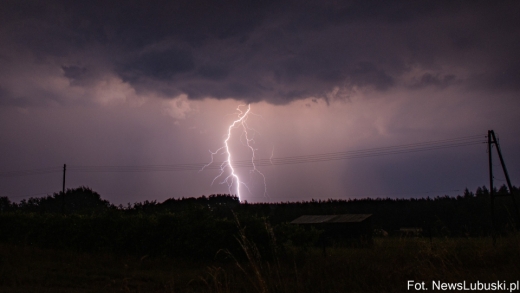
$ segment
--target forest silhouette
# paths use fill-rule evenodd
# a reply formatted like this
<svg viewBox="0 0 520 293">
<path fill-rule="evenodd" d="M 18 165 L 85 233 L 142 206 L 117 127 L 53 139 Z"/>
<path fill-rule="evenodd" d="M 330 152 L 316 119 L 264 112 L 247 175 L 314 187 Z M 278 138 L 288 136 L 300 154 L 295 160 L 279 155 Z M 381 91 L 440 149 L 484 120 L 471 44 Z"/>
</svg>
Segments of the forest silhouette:
<svg viewBox="0 0 520 293">
<path fill-rule="evenodd" d="M 372 214 L 372 229 L 387 231 L 392 237 L 402 227 L 421 227 L 424 236 L 437 237 L 488 237 L 492 232 L 489 190 L 483 186 L 472 192 L 466 188 L 463 194 L 455 197 L 443 196 L 410 199 L 372 198 L 340 200 L 336 199 L 270 203 L 240 203 L 236 196 L 221 194 L 192 198 L 171 198 L 161 202 L 147 201 L 117 206 L 102 198 L 98 193 L 87 187 L 67 189 L 65 193 L 55 193 L 46 197 L 25 199 L 18 203 L 11 202 L 8 197 L 0 197 L 0 242 L 22 245 L 35 245 L 46 248 L 71 249 L 77 251 L 98 251 L 129 254 L 186 257 L 192 259 L 213 258 L 221 248 L 241 255 L 241 249 L 236 241 L 237 227 L 246 227 L 245 233 L 264 255 L 270 255 L 269 228 L 273 231 L 279 245 L 287 244 L 305 246 L 315 246 L 320 229 L 307 230 L 288 223 L 302 215 L 357 214 Z M 500 235 L 505 235 L 515 230 L 517 217 L 511 196 L 495 198 L 496 229 Z M 505 185 L 494 191 L 499 195 L 508 195 L 509 191 Z M 513 194 L 518 197 L 518 187 L 513 187 Z"/>
</svg>

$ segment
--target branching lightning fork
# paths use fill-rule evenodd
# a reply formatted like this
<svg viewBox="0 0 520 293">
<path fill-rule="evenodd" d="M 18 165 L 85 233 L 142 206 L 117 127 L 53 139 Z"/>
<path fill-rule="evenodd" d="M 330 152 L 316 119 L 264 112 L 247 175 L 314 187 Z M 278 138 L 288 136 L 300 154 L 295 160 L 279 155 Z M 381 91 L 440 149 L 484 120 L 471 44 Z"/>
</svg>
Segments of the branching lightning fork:
<svg viewBox="0 0 520 293">
<path fill-rule="evenodd" d="M 241 105 L 237 107 L 238 112 L 238 119 L 234 121 L 228 128 L 227 135 L 223 146 L 214 152 L 210 151 L 211 155 L 211 162 L 205 165 L 201 170 L 202 170 L 213 163 L 215 155 L 223 154 L 227 155 L 227 159 L 220 165 L 220 174 L 213 179 L 212 184 L 219 178 L 223 176 L 227 168 L 229 168 L 230 174 L 224 178 L 221 184 L 227 183 L 231 194 L 233 186 L 236 188 L 236 194 L 240 201 L 242 201 L 240 186 L 243 185 L 251 192 L 246 184 L 242 181 L 236 173 L 232 163 L 233 163 L 232 154 L 229 145 L 232 135 L 232 130 L 238 127 L 242 128 L 242 137 L 245 137 L 245 146 L 250 149 L 252 168 L 249 173 L 253 173 L 255 172 L 262 176 L 264 187 L 264 196 L 267 196 L 267 188 L 265 175 L 256 168 L 255 159 L 255 148 L 253 147 L 254 139 L 250 132 L 256 131 L 247 125 L 247 118 L 251 113 L 251 109 L 250 105 L 247 105 L 247 110 L 244 111 L 240 109 L 245 105 Z"/>
</svg>

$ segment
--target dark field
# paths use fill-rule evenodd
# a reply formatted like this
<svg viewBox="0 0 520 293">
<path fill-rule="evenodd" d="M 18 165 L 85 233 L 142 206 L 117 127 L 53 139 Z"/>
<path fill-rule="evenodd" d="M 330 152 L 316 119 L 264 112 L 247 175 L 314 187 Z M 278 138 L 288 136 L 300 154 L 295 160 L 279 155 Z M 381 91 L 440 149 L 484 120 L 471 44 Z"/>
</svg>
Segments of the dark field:
<svg viewBox="0 0 520 293">
<path fill-rule="evenodd" d="M 0 198 L 0 292 L 402 292 L 407 291 L 408 281 L 423 282 L 430 291 L 434 291 L 432 281 L 452 283 L 497 282 L 503 284 L 520 281 L 520 236 L 511 198 L 503 197 L 495 204 L 495 230 L 491 224 L 490 197 L 485 188 L 479 188 L 475 194 L 466 190 L 463 196 L 419 199 L 389 199 L 335 200 L 269 204 L 255 204 L 239 203 L 236 197 L 225 195 L 195 198 L 169 199 L 162 203 L 148 202 L 116 207 L 91 190 L 81 187 L 61 194 L 14 203 L 7 198 Z M 388 231 L 389 237 L 334 238 L 349 234 L 319 226 L 304 227 L 289 223 L 302 215 L 338 215 L 343 214 L 373 214 L 368 231 Z M 417 227 L 423 231 L 422 236 L 406 237 L 399 233 L 401 227 Z M 320 246 L 327 243 L 326 255 Z M 495 246 L 490 235 L 496 235 Z"/>
<path fill-rule="evenodd" d="M 448 239 L 434 238 L 432 242 L 426 238 L 375 238 L 373 248 L 332 248 L 327 250 L 327 256 L 323 256 L 321 249 L 309 248 L 287 247 L 287 251 L 268 261 L 253 253 L 254 245 L 245 243 L 244 249 L 250 252 L 249 258 L 237 262 L 231 257 L 226 260 L 189 261 L 164 257 L 140 257 L 98 253 L 85 253 L 7 244 L 0 245 L 0 292 L 7 292 L 401 292 L 406 291 L 407 280 L 424 281 L 431 288 L 431 280 L 440 280 L 444 282 L 476 282 L 517 281 L 520 277 L 520 235 L 511 235 L 506 238 L 499 238 L 495 247 L 490 238 Z"/>
</svg>

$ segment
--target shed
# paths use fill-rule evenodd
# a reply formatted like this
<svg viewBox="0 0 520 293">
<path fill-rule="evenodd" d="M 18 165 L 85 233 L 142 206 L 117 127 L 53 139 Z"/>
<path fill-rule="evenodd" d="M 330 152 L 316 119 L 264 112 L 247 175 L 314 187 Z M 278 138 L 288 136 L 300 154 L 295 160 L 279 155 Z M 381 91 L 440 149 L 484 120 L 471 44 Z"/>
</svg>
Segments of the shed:
<svg viewBox="0 0 520 293">
<path fill-rule="evenodd" d="M 372 231 L 371 218 L 372 214 L 341 214 L 339 215 L 304 215 L 292 221 L 291 224 L 295 224 L 307 226 L 314 226 L 315 228 L 323 231 L 320 240 L 321 244 L 325 245 L 333 243 L 340 244 L 344 243 L 349 244 L 357 243 L 358 244 L 371 244 L 372 240 Z"/>
</svg>

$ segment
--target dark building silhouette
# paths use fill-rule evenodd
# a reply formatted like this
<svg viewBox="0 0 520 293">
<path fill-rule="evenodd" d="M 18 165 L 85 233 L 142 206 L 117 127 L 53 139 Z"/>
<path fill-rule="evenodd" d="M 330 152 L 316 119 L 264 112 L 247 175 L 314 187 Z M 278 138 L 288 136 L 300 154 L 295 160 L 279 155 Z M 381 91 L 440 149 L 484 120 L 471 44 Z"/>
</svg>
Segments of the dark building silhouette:
<svg viewBox="0 0 520 293">
<path fill-rule="evenodd" d="M 319 242 L 323 247 L 333 245 L 343 246 L 346 245 L 359 245 L 363 246 L 372 244 L 372 227 L 371 218 L 372 214 L 342 214 L 340 215 L 304 215 L 292 221 L 292 224 L 302 225 L 306 227 L 313 227 L 322 231 Z"/>
</svg>

